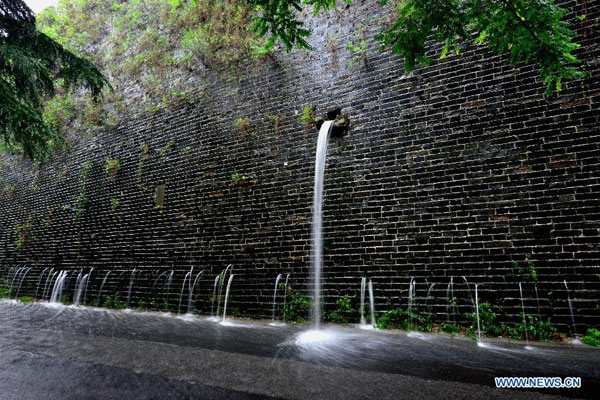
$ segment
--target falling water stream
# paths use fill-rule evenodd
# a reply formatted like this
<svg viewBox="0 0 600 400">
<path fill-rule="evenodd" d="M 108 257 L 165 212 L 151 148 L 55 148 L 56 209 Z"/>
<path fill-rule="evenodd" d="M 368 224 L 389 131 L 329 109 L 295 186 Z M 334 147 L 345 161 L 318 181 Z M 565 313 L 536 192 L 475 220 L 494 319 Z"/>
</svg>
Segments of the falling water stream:
<svg viewBox="0 0 600 400">
<path fill-rule="evenodd" d="M 373 290 L 373 286 L 372 281 L 370 278 L 368 287 L 369 287 L 370 307 L 371 321 L 371 325 L 374 326 L 376 325 L 375 310 L 375 304 Z"/>
<path fill-rule="evenodd" d="M 522 284 L 523 283 L 519 282 L 519 287 L 521 304 L 522 308 L 523 320 L 526 343 L 526 346 L 529 347 L 528 335 L 527 328 L 526 316 L 524 304 L 523 293 L 522 288 Z"/>
<path fill-rule="evenodd" d="M 319 132 L 317 146 L 315 164 L 313 203 L 312 232 L 312 266 L 311 270 L 313 275 L 313 316 L 314 324 L 316 329 L 320 329 L 321 298 L 322 294 L 321 290 L 322 268 L 323 264 L 322 255 L 322 211 L 323 197 L 324 175 L 326 160 L 328 141 L 331 129 L 333 125 L 333 121 L 325 121 L 322 125 Z"/>
<path fill-rule="evenodd" d="M 478 284 L 475 284 L 475 301 L 474 306 L 476 314 L 477 321 L 478 335 L 478 342 L 481 343 L 481 334 L 480 321 L 479 312 L 478 293 Z"/>
<path fill-rule="evenodd" d="M 568 303 L 570 311 L 573 329 L 573 335 L 574 335 L 577 340 L 578 338 L 575 321 L 573 308 L 571 299 L 568 287 L 567 281 L 565 279 L 564 281 L 564 285 L 566 289 Z"/>
<path fill-rule="evenodd" d="M 365 301 L 366 281 L 366 277 L 362 277 L 361 279 L 360 300 L 360 305 L 361 325 L 366 325 L 366 319 L 364 314 L 365 310 L 364 308 L 365 306 Z"/>
<path fill-rule="evenodd" d="M 278 285 L 280 280 L 282 276 L 282 274 L 278 274 L 276 278 L 273 297 L 272 317 L 272 319 L 273 323 L 275 320 L 276 303 L 277 291 Z"/>
<path fill-rule="evenodd" d="M 226 319 L 227 304 L 229 296 L 231 284 L 234 276 L 234 274 L 230 274 L 229 279 L 227 285 L 225 297 L 223 312 L 223 321 L 227 320 Z"/>
<path fill-rule="evenodd" d="M 97 304 L 99 307 L 100 303 L 101 297 L 103 290 L 105 284 L 108 278 L 111 273 L 111 271 L 109 271 L 105 276 L 102 281 L 97 297 L 96 305 Z"/>
<path fill-rule="evenodd" d="M 189 289 L 191 292 L 191 282 L 193 271 L 193 267 L 191 267 L 190 271 L 186 274 L 183 282 L 180 294 L 179 302 L 178 307 L 178 314 L 180 314 L 183 295 L 186 285 L 186 284 L 189 279 L 190 283 L 189 282 L 190 287 Z"/>
</svg>

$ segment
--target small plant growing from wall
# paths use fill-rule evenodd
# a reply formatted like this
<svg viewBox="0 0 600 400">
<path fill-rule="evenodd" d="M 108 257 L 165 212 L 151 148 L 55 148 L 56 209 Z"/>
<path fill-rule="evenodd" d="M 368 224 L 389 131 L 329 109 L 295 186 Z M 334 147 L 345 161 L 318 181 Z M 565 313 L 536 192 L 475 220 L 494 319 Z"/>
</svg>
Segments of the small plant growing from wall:
<svg viewBox="0 0 600 400">
<path fill-rule="evenodd" d="M 149 149 L 148 145 L 145 143 L 140 144 L 141 158 L 138 164 L 137 177 L 137 182 L 142 185 L 143 179 L 143 172 L 146 160 L 147 160 Z"/>
<path fill-rule="evenodd" d="M 248 183 L 254 183 L 254 184 L 258 183 L 258 179 L 257 178 L 253 178 L 236 172 L 232 174 L 231 179 L 231 180 L 234 185 L 242 185 Z"/>
<path fill-rule="evenodd" d="M 242 135 L 247 136 L 249 136 L 255 139 L 258 139 L 258 134 L 255 132 L 253 130 L 249 120 L 246 118 L 241 118 L 241 117 L 236 119 L 235 124 Z"/>
<path fill-rule="evenodd" d="M 522 268 L 521 264 L 517 261 L 513 261 L 513 266 L 518 274 L 524 281 L 528 281 L 537 282 L 537 271 L 534 264 L 533 260 L 528 256 L 526 255 L 525 264 Z"/>
<path fill-rule="evenodd" d="M 85 192 L 87 182 L 92 165 L 91 161 L 82 162 L 79 183 L 79 194 L 76 202 L 75 217 L 78 218 L 85 214 L 87 207 L 88 200 Z"/>
<path fill-rule="evenodd" d="M 300 121 L 304 123 L 306 129 L 310 129 L 315 122 L 316 120 L 316 115 L 313 107 L 309 105 L 304 107 L 300 116 Z"/>
<path fill-rule="evenodd" d="M 110 201 L 110 207 L 113 212 L 115 212 L 119 209 L 120 205 L 120 201 L 119 200 L 115 198 L 111 198 Z"/>
<path fill-rule="evenodd" d="M 108 181 L 113 183 L 116 179 L 117 174 L 121 166 L 119 160 L 110 158 L 107 158 L 104 166 Z"/>
<path fill-rule="evenodd" d="M 17 238 L 15 249 L 18 251 L 22 250 L 26 245 L 30 239 L 35 239 L 30 237 L 30 231 L 33 227 L 33 219 L 30 217 L 27 223 L 17 224 L 14 228 Z"/>
<path fill-rule="evenodd" d="M 175 142 L 173 141 L 169 141 L 165 147 L 161 150 L 160 155 L 161 156 L 163 156 L 167 154 L 172 152 L 175 146 Z"/>
</svg>

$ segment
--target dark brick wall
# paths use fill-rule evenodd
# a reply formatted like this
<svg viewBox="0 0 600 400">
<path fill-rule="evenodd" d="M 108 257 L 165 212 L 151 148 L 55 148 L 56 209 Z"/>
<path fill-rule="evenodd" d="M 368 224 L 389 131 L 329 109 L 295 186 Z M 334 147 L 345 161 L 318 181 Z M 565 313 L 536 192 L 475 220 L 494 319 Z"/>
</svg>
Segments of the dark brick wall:
<svg viewBox="0 0 600 400">
<path fill-rule="evenodd" d="M 115 270 L 107 282 L 105 292 L 126 294 L 131 269 L 141 270 L 135 282 L 133 298 L 150 300 L 162 286 L 164 274 L 156 287 L 152 283 L 162 272 L 175 270 L 170 305 L 176 309 L 183 278 L 189 269 L 206 270 L 197 290 L 196 307 L 208 312 L 215 274 L 233 263 L 232 309 L 246 315 L 269 316 L 276 274 L 291 273 L 290 283 L 296 288 L 306 289 L 309 275 L 310 226 L 316 129 L 306 129 L 298 119 L 302 108 L 310 103 L 320 115 L 339 106 L 350 115 L 352 127 L 346 136 L 331 138 L 326 171 L 324 217 L 326 301 L 329 308 L 338 296 L 358 292 L 361 275 L 373 278 L 378 310 L 406 305 L 410 278 L 415 277 L 418 301 L 423 305 L 428 288 L 435 282 L 428 305 L 441 321 L 446 318 L 446 286 L 453 277 L 461 314 L 472 310 L 464 275 L 472 286 L 478 282 L 481 297 L 503 307 L 510 319 L 520 312 L 519 277 L 511 262 L 530 256 L 537 268 L 541 311 L 566 331 L 571 327 L 563 280 L 568 280 L 579 330 L 600 323 L 600 138 L 598 127 L 600 96 L 599 3 L 576 1 L 567 3 L 575 15 L 588 14 L 583 22 L 571 16 L 583 47 L 578 52 L 588 72 L 587 78 L 570 82 L 557 98 L 544 99 L 542 83 L 531 66 L 514 69 L 481 48 L 464 48 L 459 56 L 453 56 L 404 76 L 400 61 L 371 44 L 365 60 L 349 65 L 351 55 L 344 46 L 363 34 L 372 38 L 388 15 L 375 4 L 356 5 L 312 21 L 314 51 L 283 54 L 261 66 L 249 68 L 238 83 L 209 78 L 206 97 L 175 111 L 136 119 L 77 146 L 73 152 L 38 168 L 6 157 L 0 178 L 0 263 L 5 266 L 32 266 L 20 294 L 33 294 L 42 269 L 94 270 L 87 299 L 94 299 L 106 271 Z M 88 200 L 86 214 L 75 218 L 82 162 L 92 162 L 84 193 Z M 528 313 L 538 313 L 533 283 L 523 283 Z M 119 160 L 121 167 L 112 183 L 103 168 L 107 157 Z M 30 223 L 24 246 L 17 251 L 17 225 Z M 164 209 L 154 208 L 155 187 L 165 184 Z M 235 125 L 236 118 L 246 118 L 250 126 L 245 132 Z M 252 178 L 248 182 L 232 183 L 235 172 Z M 110 199 L 119 199 L 120 207 L 113 212 Z M 364 15 L 378 16 L 365 24 Z M 144 156 L 141 145 L 148 145 L 149 153 Z"/>
</svg>

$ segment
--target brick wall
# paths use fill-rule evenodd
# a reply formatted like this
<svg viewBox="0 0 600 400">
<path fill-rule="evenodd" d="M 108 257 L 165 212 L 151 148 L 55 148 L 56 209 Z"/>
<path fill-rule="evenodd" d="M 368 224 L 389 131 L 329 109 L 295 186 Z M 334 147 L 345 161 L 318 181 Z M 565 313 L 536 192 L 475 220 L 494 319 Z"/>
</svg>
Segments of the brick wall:
<svg viewBox="0 0 600 400">
<path fill-rule="evenodd" d="M 446 290 L 452 276 L 460 313 L 472 311 L 469 289 L 479 284 L 480 297 L 504 308 L 506 319 L 516 318 L 520 310 L 518 282 L 522 281 L 527 312 L 539 312 L 533 283 L 522 278 L 511 263 L 529 256 L 535 263 L 538 277 L 539 311 L 565 331 L 572 329 L 564 282 L 568 281 L 579 331 L 600 323 L 600 134 L 598 128 L 600 97 L 599 6 L 593 2 L 571 1 L 569 5 L 582 48 L 577 52 L 589 74 L 584 79 L 568 82 L 559 97 L 544 99 L 542 84 L 533 67 L 514 68 L 474 46 L 405 77 L 399 60 L 378 50 L 372 39 L 365 58 L 352 61 L 345 44 L 374 36 L 389 15 L 376 4 L 355 5 L 311 21 L 314 31 L 311 53 L 293 52 L 248 69 L 240 82 L 226 82 L 212 75 L 206 97 L 173 111 L 140 117 L 76 146 L 73 152 L 39 167 L 5 157 L 0 178 L 0 263 L 5 267 L 31 266 L 19 295 L 33 295 L 43 269 L 74 270 L 68 289 L 71 294 L 78 270 L 94 268 L 87 298 L 93 300 L 108 270 L 105 294 L 120 292 L 125 300 L 132 269 L 137 269 L 131 301 L 162 299 L 166 271 L 174 271 L 169 307 L 176 310 L 183 279 L 192 266 L 195 272 L 204 271 L 196 292 L 196 307 L 208 313 L 215 275 L 233 263 L 232 309 L 244 315 L 269 316 L 276 275 L 289 273 L 293 288 L 307 289 L 310 263 L 310 226 L 316 129 L 304 127 L 298 116 L 306 105 L 312 105 L 319 116 L 340 106 L 352 119 L 348 135 L 331 138 L 325 177 L 324 229 L 326 302 L 329 309 L 338 296 L 357 293 L 362 275 L 373 278 L 378 310 L 406 305 L 410 280 L 415 277 L 417 302 L 423 305 L 429 288 L 428 308 L 441 320 L 446 320 Z M 120 168 L 112 178 L 104 171 L 106 158 L 119 160 Z M 164 208 L 155 208 L 155 188 L 165 184 Z M 77 200 L 82 193 L 87 199 L 84 215 L 76 216 Z M 90 171 L 82 190 L 82 163 L 90 161 Z M 240 117 L 249 123 L 241 130 L 234 121 Z M 233 183 L 234 172 L 250 178 Z M 587 12 L 584 22 L 573 17 Z M 366 25 L 363 15 L 374 16 Z"/>
</svg>

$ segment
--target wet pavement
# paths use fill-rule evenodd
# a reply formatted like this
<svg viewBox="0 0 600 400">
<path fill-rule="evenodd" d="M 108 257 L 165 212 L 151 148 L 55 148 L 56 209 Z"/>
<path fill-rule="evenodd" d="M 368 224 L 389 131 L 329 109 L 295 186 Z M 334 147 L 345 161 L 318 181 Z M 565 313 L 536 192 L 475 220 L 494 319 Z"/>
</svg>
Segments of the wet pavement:
<svg viewBox="0 0 600 400">
<path fill-rule="evenodd" d="M 155 399 L 183 398 L 214 399 L 275 398 L 303 399 L 398 398 L 416 399 L 437 397 L 449 399 L 486 398 L 596 398 L 600 390 L 600 350 L 586 346 L 534 343 L 532 349 L 526 349 L 523 343 L 487 339 L 485 348 L 468 338 L 415 333 L 363 330 L 352 327 L 326 326 L 318 333 L 305 333 L 309 327 L 296 325 L 270 326 L 268 322 L 230 320 L 226 326 L 208 318 L 109 310 L 0 301 L 0 399 L 119 399 L 132 398 Z M 495 389 L 494 376 L 553 376 L 582 378 L 582 389 L 525 390 Z"/>
</svg>

